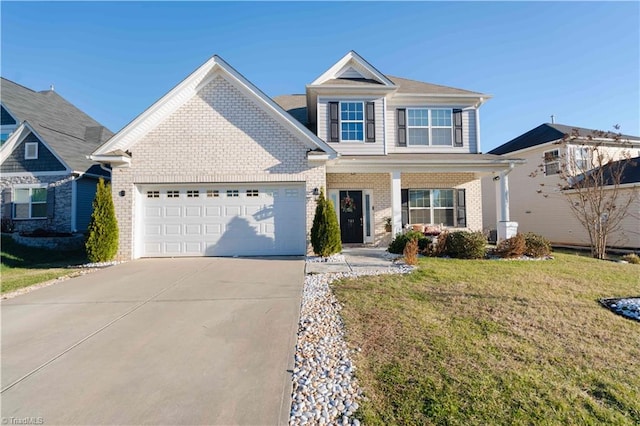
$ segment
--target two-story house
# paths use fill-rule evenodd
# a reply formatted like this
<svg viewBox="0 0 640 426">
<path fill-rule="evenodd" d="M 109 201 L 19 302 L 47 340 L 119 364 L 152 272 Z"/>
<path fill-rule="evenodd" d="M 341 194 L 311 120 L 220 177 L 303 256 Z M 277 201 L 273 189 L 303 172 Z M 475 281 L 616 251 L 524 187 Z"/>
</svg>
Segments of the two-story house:
<svg viewBox="0 0 640 426">
<path fill-rule="evenodd" d="M 102 168 L 87 158 L 90 153 L 114 134 L 65 99 L 53 90 L 36 91 L 1 77 L 0 93 L 1 125 L 0 156 L 0 186 L 2 197 L 1 212 L 4 230 L 29 231 L 40 229 L 65 233 L 86 231 L 92 212 L 92 204 L 99 178 L 109 179 L 109 170 Z"/>
<path fill-rule="evenodd" d="M 526 166 L 516 167 L 507 177 L 510 190 L 510 218 L 516 222 L 522 232 L 533 232 L 544 236 L 556 245 L 589 246 L 588 233 L 569 208 L 571 190 L 562 188 L 569 183 L 558 177 L 562 167 L 569 176 L 580 176 L 597 167 L 600 163 L 594 156 L 594 146 L 603 156 L 603 162 L 622 160 L 627 157 L 635 157 L 634 161 L 629 161 L 620 183 L 619 205 L 624 205 L 627 198 L 632 197 L 632 203 L 619 231 L 610 236 L 608 245 L 613 247 L 640 248 L 640 206 L 638 162 L 640 158 L 640 137 L 599 131 L 555 123 L 544 123 L 491 150 L 489 154 L 499 155 L 505 158 L 522 158 L 527 161 Z M 483 194 L 483 219 L 485 230 L 496 229 L 500 216 L 500 181 L 485 176 L 482 180 Z M 607 200 L 608 192 L 613 189 L 613 185 L 604 186 L 603 200 Z"/>
<path fill-rule="evenodd" d="M 482 230 L 481 176 L 505 173 L 521 160 L 480 153 L 480 107 L 489 97 L 485 94 L 384 75 L 352 50 L 308 86 L 304 95 L 280 96 L 272 100 L 219 57 L 214 56 L 92 154 L 94 161 L 112 164 L 114 200 L 121 230 L 120 258 L 167 256 L 306 254 L 319 188 L 325 188 L 338 213 L 343 243 L 379 244 L 403 230 L 405 224 L 435 224 L 458 229 Z M 392 233 L 384 231 L 387 218 L 392 222 Z"/>
</svg>

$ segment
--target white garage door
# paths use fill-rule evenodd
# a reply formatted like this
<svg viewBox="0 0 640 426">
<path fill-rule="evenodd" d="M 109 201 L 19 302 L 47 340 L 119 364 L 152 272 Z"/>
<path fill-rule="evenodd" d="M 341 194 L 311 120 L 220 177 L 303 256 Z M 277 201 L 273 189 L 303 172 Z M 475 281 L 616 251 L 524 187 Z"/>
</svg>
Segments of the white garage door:
<svg viewBox="0 0 640 426">
<path fill-rule="evenodd" d="M 306 252 L 305 207 L 305 188 L 303 184 L 274 184 L 266 185 L 238 184 L 220 185 L 195 184 L 191 185 L 159 185 L 139 186 L 142 197 L 142 222 L 140 226 L 143 257 L 208 256 L 302 255 Z"/>
</svg>

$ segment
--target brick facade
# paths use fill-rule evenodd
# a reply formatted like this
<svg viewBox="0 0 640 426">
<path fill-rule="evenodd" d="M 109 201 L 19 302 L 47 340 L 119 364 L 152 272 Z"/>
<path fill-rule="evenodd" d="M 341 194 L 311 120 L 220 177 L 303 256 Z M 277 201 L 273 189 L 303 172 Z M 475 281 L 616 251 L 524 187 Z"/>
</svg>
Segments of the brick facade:
<svg viewBox="0 0 640 426">
<path fill-rule="evenodd" d="M 31 175 L 15 176 L 8 176 L 4 175 L 0 180 L 0 193 L 4 192 L 4 189 L 15 187 L 17 185 L 45 185 L 49 188 L 55 188 L 54 207 L 53 217 L 49 219 L 31 219 L 27 220 L 17 219 L 13 219 L 14 230 L 18 232 L 40 229 L 54 230 L 58 232 L 73 232 L 71 223 L 72 211 L 72 183 L 73 177 L 69 175 L 35 176 Z M 3 199 L 1 204 L 3 210 L 5 207 L 5 200 Z M 4 210 L 1 215 L 4 217 Z"/>
<path fill-rule="evenodd" d="M 363 173 L 350 174 L 342 173 L 328 173 L 327 178 L 327 190 L 349 189 L 354 190 L 371 190 L 373 194 L 374 218 L 374 244 L 381 245 L 389 241 L 389 234 L 385 230 L 385 217 L 392 217 L 391 208 L 391 173 L 373 173 L 369 174 Z M 465 189 L 466 201 L 467 229 L 475 231 L 482 230 L 482 201 L 480 180 L 472 173 L 401 173 L 401 189 L 439 188 L 444 189 Z"/>
<path fill-rule="evenodd" d="M 306 156 L 309 149 L 292 133 L 262 109 L 257 102 L 239 90 L 225 78 L 218 76 L 130 148 L 132 160 L 130 168 L 117 168 L 113 170 L 112 179 L 114 202 L 120 229 L 120 244 L 118 259 L 131 259 L 134 255 L 135 215 L 136 210 L 135 201 L 136 185 L 154 183 L 306 182 L 306 194 L 325 185 L 325 167 L 309 165 Z M 310 230 L 315 209 L 315 203 L 312 197 L 307 197 L 307 234 Z M 126 195 L 120 196 L 121 190 Z"/>
</svg>

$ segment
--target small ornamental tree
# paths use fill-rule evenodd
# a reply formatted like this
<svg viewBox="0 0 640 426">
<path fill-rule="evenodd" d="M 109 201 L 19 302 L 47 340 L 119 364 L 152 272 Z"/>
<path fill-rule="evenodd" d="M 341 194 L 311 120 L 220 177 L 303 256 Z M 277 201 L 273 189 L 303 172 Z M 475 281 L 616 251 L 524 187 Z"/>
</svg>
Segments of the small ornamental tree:
<svg viewBox="0 0 640 426">
<path fill-rule="evenodd" d="M 569 210 L 588 234 L 592 257 L 600 259 L 605 259 L 606 249 L 615 233 L 623 230 L 623 222 L 626 217 L 633 214 L 631 205 L 637 194 L 635 189 L 625 192 L 623 186 L 626 169 L 637 166 L 629 150 L 629 141 L 624 139 L 620 133 L 593 131 L 589 134 L 582 134 L 578 129 L 574 129 L 557 144 L 563 153 L 556 158 L 543 158 L 544 163 L 539 165 L 530 177 L 535 178 L 539 174 L 557 174 L 556 188 L 550 188 L 541 183 L 537 193 L 546 198 L 559 194 L 566 199 Z M 549 164 L 556 164 L 550 171 Z M 619 131 L 619 126 L 614 126 L 615 130 Z"/>
<path fill-rule="evenodd" d="M 332 203 L 324 197 L 324 188 L 322 188 L 318 199 L 315 214 L 311 231 L 311 243 L 315 254 L 323 257 L 327 257 L 334 254 L 342 251 L 340 230 L 337 219 L 335 210 Z"/>
<path fill-rule="evenodd" d="M 111 193 L 111 188 L 110 184 L 105 184 L 101 177 L 98 183 L 95 197 L 93 203 L 93 211 L 88 228 L 85 246 L 88 259 L 91 262 L 104 262 L 112 260 L 116 255 L 118 247 L 119 234 L 115 211 Z"/>
</svg>

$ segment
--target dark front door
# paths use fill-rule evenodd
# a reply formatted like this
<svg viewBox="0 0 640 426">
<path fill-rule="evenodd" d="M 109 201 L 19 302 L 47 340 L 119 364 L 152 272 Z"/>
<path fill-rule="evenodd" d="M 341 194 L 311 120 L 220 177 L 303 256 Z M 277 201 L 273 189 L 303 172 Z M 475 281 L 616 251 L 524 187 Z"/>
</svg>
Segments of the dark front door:
<svg viewBox="0 0 640 426">
<path fill-rule="evenodd" d="M 339 210 L 340 208 L 340 219 L 341 237 L 342 243 L 363 243 L 363 220 L 362 191 L 340 191 L 339 195 L 340 201 Z"/>
</svg>

